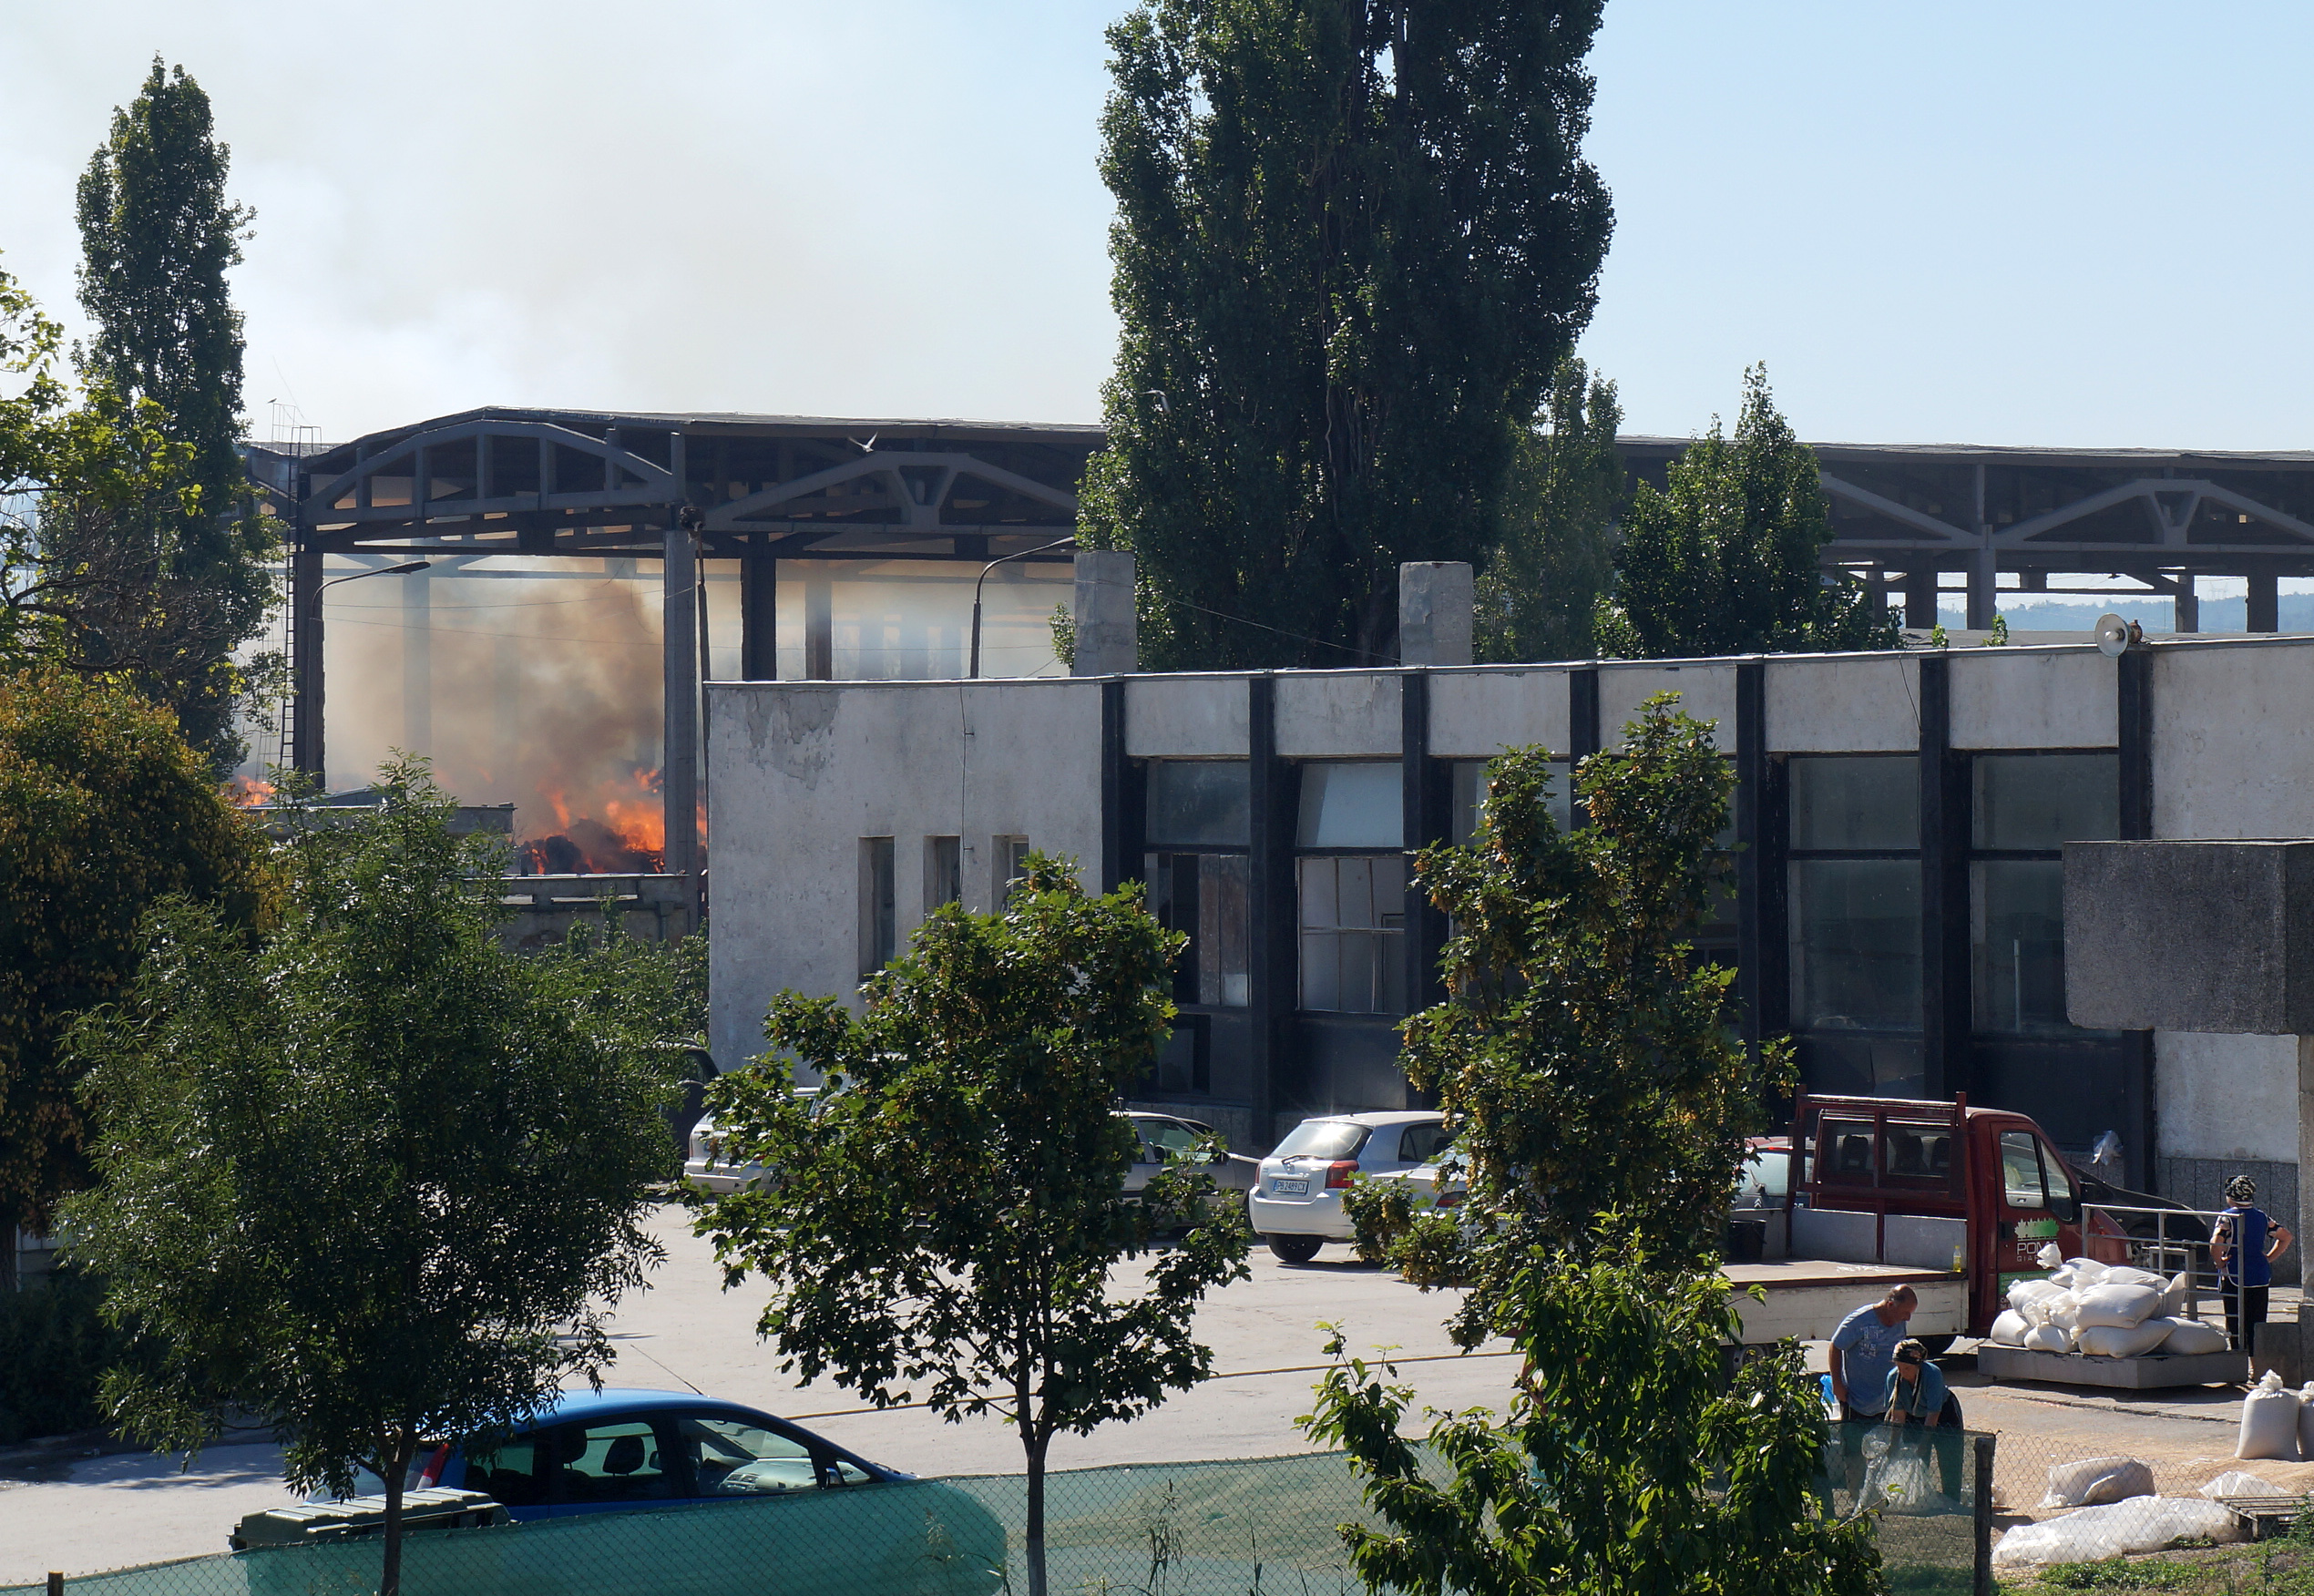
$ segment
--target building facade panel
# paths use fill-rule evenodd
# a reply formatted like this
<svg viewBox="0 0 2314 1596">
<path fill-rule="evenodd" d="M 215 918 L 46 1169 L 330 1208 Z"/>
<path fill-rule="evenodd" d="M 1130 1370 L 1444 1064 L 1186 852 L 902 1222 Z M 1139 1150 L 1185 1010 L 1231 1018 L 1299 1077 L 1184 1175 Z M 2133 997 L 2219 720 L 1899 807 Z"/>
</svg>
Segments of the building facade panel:
<svg viewBox="0 0 2314 1596">
<path fill-rule="evenodd" d="M 1131 758 L 1245 758 L 1248 746 L 1248 698 L 1244 677 L 1138 676 L 1126 681 L 1126 752 Z"/>
<path fill-rule="evenodd" d="M 1729 661 L 1676 665 L 1607 664 L 1599 668 L 1599 721 L 1602 746 L 1621 746 L 1623 728 L 1639 715 L 1641 703 L 1656 693 L 1671 691 L 1680 694 L 1679 709 L 1695 719 L 1716 721 L 1715 742 L 1732 753 L 1736 743 L 1736 666 Z"/>
<path fill-rule="evenodd" d="M 1920 740 L 1919 657 L 1909 655 L 1857 655 L 1767 660 L 1766 669 L 1766 733 L 1768 751 L 1778 753 L 1916 752 Z"/>
<path fill-rule="evenodd" d="M 2314 647 L 2300 643 L 2165 646 L 2155 651 L 2152 695 L 2155 834 L 2159 837 L 2223 839 L 2314 836 Z"/>
<path fill-rule="evenodd" d="M 1467 670 L 1434 670 L 1429 677 L 1429 751 L 1434 757 L 1464 760 L 1489 760 L 1508 747 L 1540 745 L 1563 758 L 1570 746 L 1569 670 L 1562 669 L 1489 668 Z"/>
<path fill-rule="evenodd" d="M 2090 645 L 2053 649 L 1954 650 L 1951 654 L 1951 746 L 1966 750 L 2105 748 L 2116 745 L 2118 732 L 2118 676 L 2112 660 Z"/>
<path fill-rule="evenodd" d="M 1396 672 L 1283 672 L 1276 677 L 1275 715 L 1276 753 L 1287 759 L 1397 758 L 1402 741 L 1401 679 Z"/>
</svg>

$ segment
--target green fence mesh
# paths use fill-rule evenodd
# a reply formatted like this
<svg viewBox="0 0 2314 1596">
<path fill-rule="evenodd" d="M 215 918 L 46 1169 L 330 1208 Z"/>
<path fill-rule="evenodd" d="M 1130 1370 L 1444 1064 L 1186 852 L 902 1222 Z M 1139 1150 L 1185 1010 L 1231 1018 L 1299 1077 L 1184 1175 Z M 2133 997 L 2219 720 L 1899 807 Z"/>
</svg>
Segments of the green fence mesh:
<svg viewBox="0 0 2314 1596">
<path fill-rule="evenodd" d="M 407 1536 L 402 1590 L 412 1596 L 739 1596 L 774 1591 L 813 1596 L 1028 1596 L 1021 1556 L 1027 1484 L 1019 1476 L 988 1476 L 797 1492 L 790 1496 Z M 1330 1453 L 1257 1459 L 1140 1465 L 1058 1472 L 1048 1478 L 1047 1560 L 1051 1596 L 1345 1596 L 1360 1589 L 1336 1527 L 1346 1521 L 1373 1523 L 1342 1455 Z M 356 1596 L 377 1590 L 381 1542 L 366 1537 L 208 1557 L 67 1580 L 74 1596 Z M 1883 1517 L 1880 1533 L 1896 1591 L 1970 1591 L 1973 1564 L 1972 1474 L 1957 1498 L 1915 1499 Z M 1827 1481 L 1843 1512 L 1856 1509 L 1868 1485 L 1861 1458 Z M 0 1596 L 42 1591 L 33 1584 L 0 1591 Z"/>
</svg>

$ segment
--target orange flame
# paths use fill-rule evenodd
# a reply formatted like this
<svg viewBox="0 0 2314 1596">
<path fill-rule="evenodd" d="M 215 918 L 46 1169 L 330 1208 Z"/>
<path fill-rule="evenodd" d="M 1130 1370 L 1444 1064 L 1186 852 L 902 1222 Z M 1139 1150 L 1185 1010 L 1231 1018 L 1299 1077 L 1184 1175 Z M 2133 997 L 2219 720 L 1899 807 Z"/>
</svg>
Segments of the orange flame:
<svg viewBox="0 0 2314 1596">
<path fill-rule="evenodd" d="M 225 785 L 224 795 L 229 803 L 239 808 L 255 808 L 271 803 L 277 793 L 275 784 L 250 777 L 235 777 Z"/>
</svg>

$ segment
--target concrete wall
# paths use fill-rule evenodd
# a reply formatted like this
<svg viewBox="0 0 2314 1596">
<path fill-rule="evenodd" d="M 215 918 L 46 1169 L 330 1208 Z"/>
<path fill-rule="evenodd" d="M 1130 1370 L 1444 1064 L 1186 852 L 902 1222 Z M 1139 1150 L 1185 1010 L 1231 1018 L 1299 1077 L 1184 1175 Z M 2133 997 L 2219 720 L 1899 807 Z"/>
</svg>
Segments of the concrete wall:
<svg viewBox="0 0 2314 1596">
<path fill-rule="evenodd" d="M 1403 728 L 1401 679 L 1398 675 L 1359 671 L 1280 674 L 1275 680 L 1276 747 L 1284 758 L 1399 757 Z"/>
<path fill-rule="evenodd" d="M 777 991 L 849 995 L 857 987 L 860 839 L 893 837 L 899 943 L 924 916 L 926 839 L 951 835 L 961 838 L 964 903 L 978 912 L 990 907 L 997 884 L 992 838 L 1025 834 L 1032 846 L 1098 866 L 1101 835 L 1100 683 L 1052 678 L 983 685 L 807 682 L 712 684 L 707 691 L 712 903 L 711 1048 L 723 1069 L 761 1051 L 762 1013 Z"/>
<path fill-rule="evenodd" d="M 1567 670 L 1512 669 L 1433 672 L 1429 678 L 1429 742 L 1436 757 L 1463 759 L 1490 759 L 1508 747 L 1539 745 L 1563 758 L 1570 747 L 1570 693 Z"/>
<path fill-rule="evenodd" d="M 2211 1160 L 2296 1162 L 2298 1116 L 2295 1038 L 2287 1037 L 2225 1036 L 2157 1030 L 2155 1034 L 2157 1119 L 2163 1155 Z"/>
<path fill-rule="evenodd" d="M 1680 694 L 1679 710 L 1698 720 L 1715 721 L 1715 743 L 1733 754 L 1736 741 L 1736 667 L 1731 662 L 1708 662 L 1679 665 L 1613 664 L 1602 666 L 1599 674 L 1600 735 L 1603 747 L 1622 747 L 1623 726 L 1638 718 L 1643 700 L 1659 692 L 1674 691 Z"/>
<path fill-rule="evenodd" d="M 2159 837 L 2218 839 L 2314 837 L 2314 717 L 2307 711 L 2314 697 L 2314 644 L 2163 646 L 2155 650 L 2153 684 L 2155 829 Z"/>
<path fill-rule="evenodd" d="M 2114 747 L 2117 742 L 2118 676 L 2116 663 L 2089 645 L 2028 651 L 2008 649 L 1955 650 L 1950 653 L 1950 742 L 1955 749 L 2091 749 Z"/>
<path fill-rule="evenodd" d="M 1247 757 L 1248 693 L 1244 677 L 1152 676 L 1132 678 L 1126 684 L 1127 754 L 1134 758 Z"/>
<path fill-rule="evenodd" d="M 1920 743 L 1918 656 L 1858 655 L 1768 660 L 1765 670 L 1766 747 L 1773 752 L 1916 752 Z"/>
</svg>

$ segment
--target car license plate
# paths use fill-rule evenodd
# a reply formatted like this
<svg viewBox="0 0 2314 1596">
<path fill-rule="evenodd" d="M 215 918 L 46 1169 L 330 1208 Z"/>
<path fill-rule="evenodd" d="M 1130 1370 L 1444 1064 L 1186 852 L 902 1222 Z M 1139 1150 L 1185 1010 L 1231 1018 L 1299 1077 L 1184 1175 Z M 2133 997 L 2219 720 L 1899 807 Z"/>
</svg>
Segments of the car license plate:
<svg viewBox="0 0 2314 1596">
<path fill-rule="evenodd" d="M 1296 1179 L 1274 1179 L 1272 1182 L 1273 1195 L 1307 1195 L 1308 1182 L 1306 1177 Z"/>
</svg>

